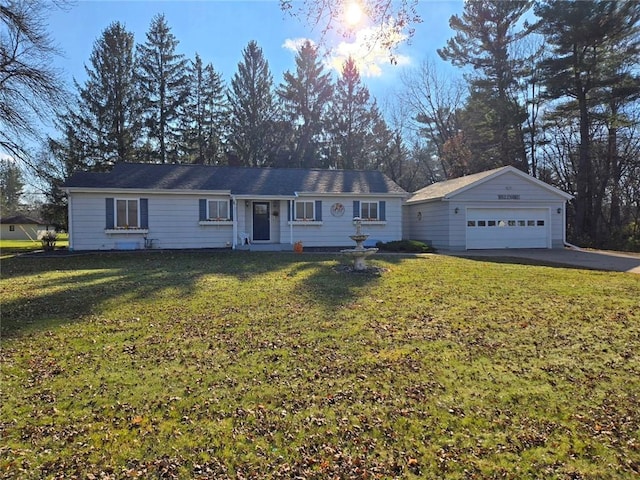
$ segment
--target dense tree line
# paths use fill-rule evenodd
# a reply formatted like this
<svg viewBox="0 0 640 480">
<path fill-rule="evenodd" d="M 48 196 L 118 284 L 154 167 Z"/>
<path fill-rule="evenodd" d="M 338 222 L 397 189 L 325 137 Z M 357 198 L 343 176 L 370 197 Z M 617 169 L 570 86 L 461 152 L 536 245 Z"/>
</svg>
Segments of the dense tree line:
<svg viewBox="0 0 640 480">
<path fill-rule="evenodd" d="M 451 18 L 450 25 L 455 34 L 438 53 L 441 58 L 465 70 L 463 85 L 444 84 L 431 65 L 424 65 L 405 80 L 407 93 L 403 98 L 412 108 L 410 115 L 422 139 L 435 153 L 433 170 L 445 177 L 454 177 L 504 165 L 513 165 L 574 195 L 569 207 L 569 240 L 581 245 L 640 250 L 640 50 L 640 3 L 607 1 L 481 1 L 466 2 L 462 14 Z"/>
<path fill-rule="evenodd" d="M 317 44 L 303 43 L 296 54 L 295 67 L 277 83 L 257 42 L 248 43 L 229 82 L 199 56 L 189 60 L 179 52 L 179 43 L 162 14 L 153 19 L 142 44 L 117 21 L 108 27 L 95 42 L 83 84 L 76 83 L 72 102 L 56 118 L 58 134 L 32 161 L 48 184 L 51 203 L 63 217 L 64 198 L 59 189 L 61 181 L 74 170 L 108 170 L 114 163 L 128 161 L 302 167 L 381 169 L 410 192 L 428 183 L 510 164 L 575 195 L 569 207 L 569 240 L 581 245 L 640 248 L 640 6 L 637 2 L 540 0 L 497 1 L 480 0 L 465 2 L 462 13 L 449 19 L 453 35 L 437 52 L 441 58 L 464 71 L 462 82 L 447 80 L 428 62 L 407 75 L 397 104 L 383 116 L 352 61 L 347 61 L 338 75 L 325 70 Z M 39 22 L 25 22 L 11 12 L 40 5 L 37 0 L 14 0 L 0 8 L 0 18 L 10 27 L 5 38 L 27 50 L 36 40 L 46 54 L 46 37 L 21 35 L 23 25 L 42 33 Z M 0 94 L 7 107 L 0 138 L 6 141 L 8 132 L 30 131 L 30 123 L 10 122 L 33 105 L 20 105 L 0 75 Z M 318 13 L 338 16 L 337 0 L 303 3 L 299 16 L 319 19 Z M 413 1 L 400 3 L 397 26 L 408 30 L 418 20 Z M 371 17 L 397 12 L 389 0 L 368 1 Z M 0 66 L 0 74 L 9 77 L 11 64 Z M 10 152 L 21 147 L 1 145 Z M 291 2 L 280 2 L 285 10 Z"/>
</svg>

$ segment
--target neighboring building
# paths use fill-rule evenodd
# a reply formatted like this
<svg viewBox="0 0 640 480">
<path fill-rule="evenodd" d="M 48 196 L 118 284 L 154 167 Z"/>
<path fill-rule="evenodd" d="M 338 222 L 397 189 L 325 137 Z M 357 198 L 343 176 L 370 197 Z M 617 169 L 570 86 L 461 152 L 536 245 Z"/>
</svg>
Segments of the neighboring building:
<svg viewBox="0 0 640 480">
<path fill-rule="evenodd" d="M 558 248 L 564 246 L 566 230 L 566 203 L 572 196 L 515 168 L 509 166 L 433 184 L 414 193 L 405 203 L 403 237 L 425 241 L 437 249 L 457 250 L 519 248 Z"/>
<path fill-rule="evenodd" d="M 78 173 L 68 179 L 64 187 L 68 196 L 69 248 L 75 250 L 100 250 L 154 248 L 170 249 L 205 248 L 229 248 L 290 250 L 295 242 L 301 241 L 305 247 L 354 247 L 349 237 L 354 233 L 353 217 L 360 216 L 363 221 L 363 227 L 373 240 L 389 241 L 402 239 L 402 204 L 408 193 L 379 171 L 348 171 L 338 170 L 223 167 L 195 165 L 136 164 L 118 164 L 108 173 Z"/>
<path fill-rule="evenodd" d="M 7 240 L 38 240 L 40 235 L 47 230 L 54 230 L 54 228 L 39 220 L 28 217 L 24 215 L 13 215 L 15 216 L 5 217 L 0 219 L 0 238 Z"/>
</svg>

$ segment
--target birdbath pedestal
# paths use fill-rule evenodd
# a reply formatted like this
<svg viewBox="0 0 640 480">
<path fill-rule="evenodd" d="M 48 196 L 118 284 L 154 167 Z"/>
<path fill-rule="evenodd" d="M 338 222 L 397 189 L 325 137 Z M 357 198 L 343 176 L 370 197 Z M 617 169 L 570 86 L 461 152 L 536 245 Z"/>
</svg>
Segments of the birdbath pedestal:
<svg viewBox="0 0 640 480">
<path fill-rule="evenodd" d="M 379 248 L 365 248 L 363 245 L 364 242 L 370 235 L 362 233 L 361 219 L 357 217 L 353 219 L 356 226 L 356 234 L 349 237 L 356 243 L 356 247 L 352 249 L 345 249 L 340 252 L 354 259 L 354 271 L 362 271 L 367 269 L 365 258 L 377 252 Z"/>
</svg>

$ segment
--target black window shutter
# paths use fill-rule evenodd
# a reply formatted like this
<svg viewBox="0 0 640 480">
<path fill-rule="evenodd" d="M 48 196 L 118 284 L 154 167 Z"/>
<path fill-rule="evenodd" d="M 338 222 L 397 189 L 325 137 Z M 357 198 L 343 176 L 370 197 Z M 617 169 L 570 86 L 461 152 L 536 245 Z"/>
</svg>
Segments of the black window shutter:
<svg viewBox="0 0 640 480">
<path fill-rule="evenodd" d="M 358 217 L 360 217 L 360 201 L 355 200 L 354 202 L 353 200 L 353 218 Z"/>
<path fill-rule="evenodd" d="M 288 221 L 291 221 L 292 219 L 292 214 L 291 201 L 287 201 L 287 217 Z"/>
<path fill-rule="evenodd" d="M 207 200 L 205 199 L 200 199 L 199 202 L 199 221 L 203 221 L 207 220 Z"/>
<path fill-rule="evenodd" d="M 379 216 L 381 221 L 386 221 L 386 201 L 380 201 L 379 204 Z"/>
<path fill-rule="evenodd" d="M 232 198 L 229 202 L 229 219 L 233 221 L 234 217 L 233 216 L 233 210 L 234 202 Z"/>
<path fill-rule="evenodd" d="M 316 202 L 315 200 L 315 220 L 318 221 L 322 221 L 322 201 L 317 200 Z"/>
<path fill-rule="evenodd" d="M 140 228 L 144 229 L 148 229 L 148 199 L 144 198 L 140 198 Z"/>
<path fill-rule="evenodd" d="M 106 229 L 113 229 L 115 224 L 114 217 L 114 198 L 106 198 Z"/>
</svg>

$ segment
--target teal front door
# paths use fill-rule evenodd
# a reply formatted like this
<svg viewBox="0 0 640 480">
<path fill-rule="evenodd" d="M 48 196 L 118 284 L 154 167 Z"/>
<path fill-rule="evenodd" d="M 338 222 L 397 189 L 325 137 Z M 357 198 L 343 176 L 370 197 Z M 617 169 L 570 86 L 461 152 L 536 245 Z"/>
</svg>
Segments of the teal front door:
<svg viewBox="0 0 640 480">
<path fill-rule="evenodd" d="M 270 221 L 269 202 L 253 202 L 253 241 L 266 241 L 270 240 Z"/>
</svg>

